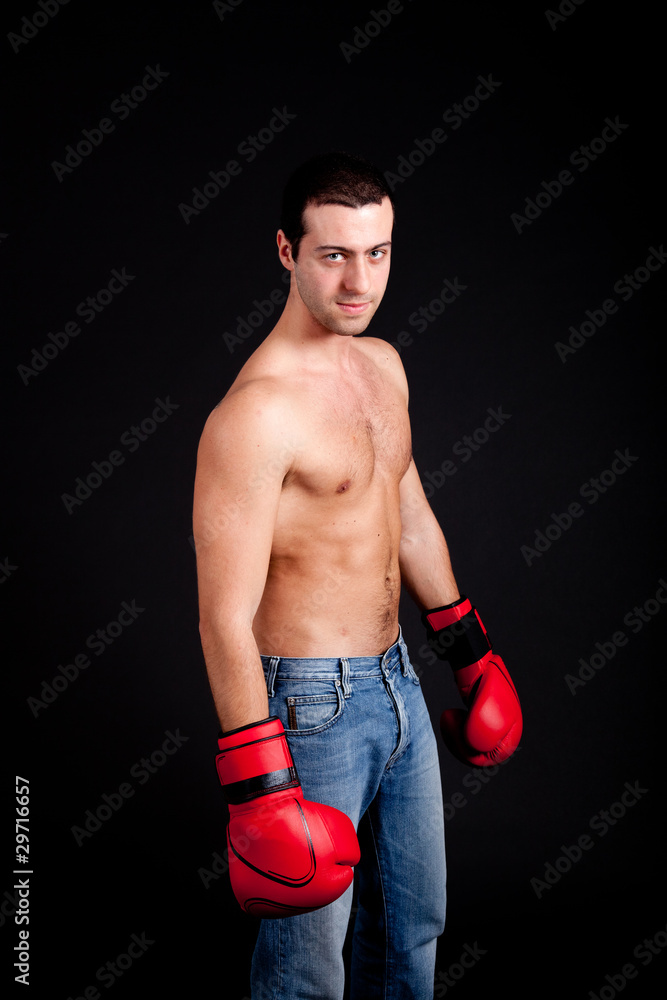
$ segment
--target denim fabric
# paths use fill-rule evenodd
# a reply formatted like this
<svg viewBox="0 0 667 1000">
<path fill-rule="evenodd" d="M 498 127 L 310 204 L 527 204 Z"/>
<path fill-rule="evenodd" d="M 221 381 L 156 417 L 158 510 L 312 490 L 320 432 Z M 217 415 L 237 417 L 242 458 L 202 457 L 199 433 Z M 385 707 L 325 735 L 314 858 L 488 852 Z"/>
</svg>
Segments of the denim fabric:
<svg viewBox="0 0 667 1000">
<path fill-rule="evenodd" d="M 381 657 L 327 659 L 263 657 L 271 714 L 281 717 L 306 798 L 336 807 L 349 815 L 357 829 L 363 856 L 354 873 L 358 886 L 358 904 L 353 930 L 350 988 L 351 1000 L 430 1000 L 433 996 L 436 940 L 444 928 L 446 888 L 442 794 L 435 737 L 418 679 L 409 660 L 403 636 Z M 261 923 L 252 964 L 252 1000 L 342 1000 L 345 980 L 342 953 L 354 894 L 352 886 L 339 900 L 315 912 Z"/>
</svg>

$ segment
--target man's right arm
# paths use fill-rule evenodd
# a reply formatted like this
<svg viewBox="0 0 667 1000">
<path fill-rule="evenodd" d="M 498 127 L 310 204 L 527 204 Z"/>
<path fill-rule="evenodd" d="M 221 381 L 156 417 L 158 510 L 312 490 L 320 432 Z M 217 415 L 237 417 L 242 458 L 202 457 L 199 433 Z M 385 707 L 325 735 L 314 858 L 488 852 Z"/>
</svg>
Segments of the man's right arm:
<svg viewBox="0 0 667 1000">
<path fill-rule="evenodd" d="M 292 466 L 296 449 L 290 442 L 290 405 L 263 385 L 254 382 L 228 396 L 211 415 L 203 431 L 199 450 L 194 503 L 194 525 L 200 600 L 200 632 L 212 691 L 223 732 L 219 739 L 216 766 L 229 809 L 228 852 L 245 863 L 230 866 L 231 885 L 241 908 L 260 917 L 282 917 L 308 912 L 333 902 L 351 885 L 360 854 L 354 826 L 348 816 L 333 807 L 305 799 L 281 721 L 270 717 L 263 668 L 251 627 L 264 590 L 284 477 Z"/>
<path fill-rule="evenodd" d="M 268 701 L 261 660 L 251 627 L 264 590 L 283 480 L 291 465 L 294 452 L 287 440 L 284 406 L 267 387 L 254 383 L 233 392 L 212 412 L 204 428 L 199 446 L 194 495 L 193 528 L 197 557 L 201 641 L 215 705 L 224 732 L 268 718 Z"/>
</svg>

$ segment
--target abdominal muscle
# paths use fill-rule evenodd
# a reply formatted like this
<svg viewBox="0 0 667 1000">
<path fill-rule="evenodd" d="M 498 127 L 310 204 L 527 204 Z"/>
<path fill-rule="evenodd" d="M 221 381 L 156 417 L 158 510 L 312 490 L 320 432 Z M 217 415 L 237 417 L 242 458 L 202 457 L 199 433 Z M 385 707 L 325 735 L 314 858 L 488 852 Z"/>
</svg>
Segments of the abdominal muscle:
<svg viewBox="0 0 667 1000">
<path fill-rule="evenodd" d="M 253 626 L 259 652 L 268 655 L 296 657 L 380 656 L 398 637 L 398 610 L 400 594 L 400 574 L 398 560 L 400 521 L 397 488 L 374 476 L 372 485 L 356 498 L 354 484 L 346 497 L 308 497 L 296 487 L 283 498 L 264 592 Z"/>
</svg>

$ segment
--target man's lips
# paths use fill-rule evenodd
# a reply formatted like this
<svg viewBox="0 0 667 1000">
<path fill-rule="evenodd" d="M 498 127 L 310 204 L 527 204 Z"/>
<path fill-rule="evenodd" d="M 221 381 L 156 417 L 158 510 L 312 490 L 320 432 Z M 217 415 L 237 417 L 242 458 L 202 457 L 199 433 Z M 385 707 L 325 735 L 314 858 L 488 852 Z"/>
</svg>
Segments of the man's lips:
<svg viewBox="0 0 667 1000">
<path fill-rule="evenodd" d="M 338 302 L 337 305 L 344 311 L 352 315 L 360 313 L 366 310 L 371 303 L 367 301 L 366 302 L 354 303 L 350 303 Z"/>
</svg>

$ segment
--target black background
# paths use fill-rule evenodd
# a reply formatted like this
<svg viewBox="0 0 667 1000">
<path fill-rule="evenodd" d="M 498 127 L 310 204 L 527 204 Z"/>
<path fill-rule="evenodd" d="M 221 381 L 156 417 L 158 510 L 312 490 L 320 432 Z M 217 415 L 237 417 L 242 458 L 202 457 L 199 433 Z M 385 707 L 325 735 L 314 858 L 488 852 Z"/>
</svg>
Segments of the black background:
<svg viewBox="0 0 667 1000">
<path fill-rule="evenodd" d="M 667 957 L 634 950 L 646 939 L 667 943 L 660 827 L 662 771 L 659 738 L 667 564 L 662 546 L 662 272 L 642 270 L 627 302 L 615 283 L 638 270 L 667 236 L 660 202 L 664 178 L 657 22 L 641 3 L 616 14 L 601 2 L 563 3 L 558 20 L 539 5 L 404 3 L 384 28 L 358 34 L 383 4 L 70 2 L 44 23 L 37 2 L 4 8 L 8 160 L 14 172 L 0 227 L 15 318 L 5 334 L 7 512 L 1 594 L 7 611 L 7 768 L 31 780 L 30 987 L 23 996 L 76 998 L 95 985 L 102 995 L 139 997 L 152 987 L 168 997 L 211 995 L 244 999 L 255 924 L 238 911 L 225 876 L 207 877 L 224 848 L 225 809 L 212 764 L 217 726 L 198 638 L 191 507 L 197 443 L 204 420 L 274 321 L 267 316 L 246 339 L 225 340 L 283 281 L 274 246 L 280 191 L 292 168 L 314 152 L 339 147 L 368 156 L 392 174 L 437 127 L 448 137 L 396 184 L 393 277 L 370 333 L 395 343 L 402 331 L 417 463 L 449 543 L 460 588 L 474 599 L 520 690 L 526 723 L 522 746 L 509 763 L 481 779 L 441 750 L 449 862 L 449 923 L 439 947 L 435 996 L 476 997 L 500 988 L 516 996 L 653 997 Z M 447 669 L 426 663 L 417 611 L 406 602 L 402 624 L 434 718 L 457 697 Z M 18 940 L 13 917 L 13 847 L 5 850 L 0 933 L 9 953 Z M 555 348 L 610 298 L 618 310 L 563 361 Z M 195 215 L 179 210 L 232 158 L 243 169 Z M 123 270 L 134 278 L 87 324 L 75 309 Z M 243 140 L 268 126 L 277 109 L 294 117 L 251 162 L 237 151 Z M 625 126 L 583 172 L 570 162 L 571 153 L 602 134 L 607 117 Z M 408 318 L 437 297 L 446 278 L 466 289 L 420 332 Z M 574 179 L 527 224 L 511 219 L 566 168 Z M 118 618 L 123 602 L 144 609 L 96 656 L 86 639 Z M 97 971 L 126 951 L 133 933 L 154 943 L 119 977 L 96 978 Z M 166 76 L 123 118 L 109 108 L 157 66 Z M 62 499 L 116 450 L 124 460 L 77 504 Z M 116 127 L 66 171 L 53 167 L 107 116 Z M 134 793 L 89 836 L 74 833 L 125 782 Z M 491 76 L 492 93 L 456 127 L 442 115 Z M 490 407 L 508 416 L 465 461 L 456 443 L 483 427 Z M 168 731 L 188 738 L 147 779 L 133 766 L 160 749 Z M 580 488 L 611 467 L 617 450 L 629 456 L 626 469 L 589 503 Z M 583 512 L 536 554 L 524 550 L 575 501 Z M 124 432 L 150 418 L 160 399 L 172 412 L 130 449 Z M 81 332 L 39 364 L 37 353 L 77 317 Z M 628 782 L 641 790 L 633 805 L 615 806 L 603 836 L 600 814 L 620 801 Z M 80 653 L 90 664 L 65 684 L 62 670 Z M 590 848 L 568 864 L 564 851 L 586 834 Z M 467 945 L 482 957 L 466 971 L 457 961 Z M 12 830 L 12 773 L 2 785 Z M 567 684 L 597 652 L 584 684 Z M 610 655 L 608 643 L 621 630 L 627 641 Z M 457 467 L 453 476 L 436 475 L 448 459 Z M 14 979 L 9 957 L 3 965 L 3 984 Z"/>
</svg>

